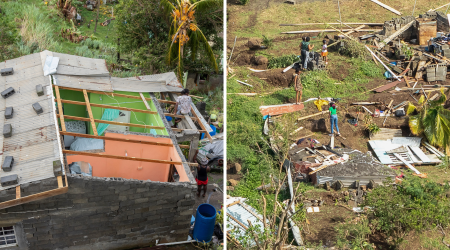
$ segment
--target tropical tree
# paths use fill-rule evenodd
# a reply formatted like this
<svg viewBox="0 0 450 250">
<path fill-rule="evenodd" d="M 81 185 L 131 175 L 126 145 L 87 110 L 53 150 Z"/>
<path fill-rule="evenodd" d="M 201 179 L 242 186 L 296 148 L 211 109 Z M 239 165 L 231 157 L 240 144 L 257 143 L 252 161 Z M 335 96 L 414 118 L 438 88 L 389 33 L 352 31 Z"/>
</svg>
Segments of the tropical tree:
<svg viewBox="0 0 450 250">
<path fill-rule="evenodd" d="M 178 75 L 181 78 L 183 70 L 183 60 L 186 55 L 190 55 L 192 61 L 195 61 L 198 57 L 198 51 L 201 45 L 202 46 L 210 63 L 217 73 L 218 71 L 218 65 L 213 51 L 207 39 L 202 31 L 198 26 L 195 14 L 197 12 L 202 12 L 222 5 L 222 0 L 176 0 L 175 4 L 169 0 L 161 0 L 161 6 L 165 14 L 172 19 L 169 34 L 169 48 L 167 52 L 166 62 L 170 65 L 176 62 Z"/>
<path fill-rule="evenodd" d="M 418 114 L 410 116 L 409 121 L 409 126 L 413 135 L 419 135 L 424 134 L 430 143 L 433 145 L 445 148 L 447 154 L 450 153 L 450 110 L 445 109 L 443 105 L 447 99 L 443 89 L 441 89 L 441 95 L 439 99 L 435 101 L 427 101 L 426 103 L 423 95 L 419 100 L 419 104 L 416 108 L 410 104 L 407 114 L 409 114 L 417 110 Z"/>
</svg>

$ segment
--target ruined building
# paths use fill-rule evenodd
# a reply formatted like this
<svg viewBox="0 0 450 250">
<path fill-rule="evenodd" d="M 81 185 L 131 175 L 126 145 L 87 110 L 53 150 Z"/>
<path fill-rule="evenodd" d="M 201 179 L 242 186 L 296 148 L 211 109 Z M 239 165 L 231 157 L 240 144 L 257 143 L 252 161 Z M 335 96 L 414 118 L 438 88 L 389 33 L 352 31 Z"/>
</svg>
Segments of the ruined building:
<svg viewBox="0 0 450 250">
<path fill-rule="evenodd" d="M 207 133 L 205 121 L 196 108 L 192 108 L 193 118 L 164 113 L 163 107 L 174 103 L 174 99 L 182 89 L 174 73 L 169 73 L 125 79 L 110 77 L 104 60 L 87 58 L 45 51 L 0 63 L 0 90 L 3 96 L 0 100 L 3 134 L 0 138 L 2 161 L 0 196 L 0 248 L 11 249 L 124 249 L 154 244 L 156 240 L 181 241 L 187 239 L 194 204 L 195 180 L 191 172 L 191 164 L 183 155 L 180 147 L 188 148 L 177 143 L 190 140 L 190 162 L 197 146 L 200 133 Z M 166 117 L 181 118 L 185 128 L 172 128 Z"/>
</svg>

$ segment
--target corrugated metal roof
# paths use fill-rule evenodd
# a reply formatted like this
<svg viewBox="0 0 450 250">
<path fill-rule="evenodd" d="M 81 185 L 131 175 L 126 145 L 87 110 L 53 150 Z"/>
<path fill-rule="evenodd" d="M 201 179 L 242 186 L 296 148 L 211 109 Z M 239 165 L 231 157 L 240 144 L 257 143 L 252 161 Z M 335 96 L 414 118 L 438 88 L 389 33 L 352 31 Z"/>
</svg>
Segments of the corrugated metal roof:
<svg viewBox="0 0 450 250">
<path fill-rule="evenodd" d="M 57 134 L 54 113 L 53 93 L 49 78 L 43 76 L 42 61 L 39 53 L 7 61 L 1 64 L 0 67 L 14 67 L 14 75 L 0 77 L 0 85 L 1 91 L 11 86 L 15 89 L 16 93 L 6 99 L 0 98 L 0 115 L 4 116 L 5 107 L 14 107 L 13 118 L 9 119 L 1 119 L 0 128 L 5 124 L 11 124 L 12 128 L 12 137 L 8 138 L 0 137 L 0 142 L 2 153 L 2 162 L 6 156 L 13 156 L 15 161 L 11 172 L 6 172 L 0 171 L 0 177 L 15 174 L 19 175 L 19 184 L 22 184 L 54 177 L 53 168 L 53 161 L 57 160 L 61 160 L 60 149 L 60 144 L 57 139 Z M 32 104 L 36 102 L 40 104 L 44 112 L 38 115 L 33 109 Z M 36 85 L 43 84 L 45 94 L 39 97 L 36 92 Z M 0 187 L 0 190 L 11 188 L 12 186 Z"/>
<path fill-rule="evenodd" d="M 134 79 L 132 80 L 129 78 L 123 78 L 111 77 L 111 82 L 114 90 L 117 91 L 140 92 L 181 92 L 182 88 L 166 85 L 165 81 L 151 81 Z"/>
<path fill-rule="evenodd" d="M 397 153 L 408 163 L 435 163 L 419 148 L 422 137 L 393 137 L 393 139 L 383 140 L 370 140 L 369 143 L 377 156 L 381 163 L 386 164 L 396 164 L 403 165 L 403 163 L 392 154 L 385 152 L 398 148 L 404 145 L 408 152 L 402 153 Z"/>
<path fill-rule="evenodd" d="M 245 204 L 245 199 L 240 197 L 234 197 L 231 199 L 227 199 L 226 204 L 231 204 L 237 199 L 241 201 L 241 203 L 231 206 L 227 208 L 227 215 L 231 215 L 248 229 L 249 225 L 248 220 L 251 222 L 252 226 L 259 226 L 262 231 L 264 226 L 261 220 L 262 216 L 253 208 Z M 246 228 L 244 228 L 238 223 L 234 220 L 230 218 L 227 224 L 227 231 L 234 229 L 238 229 L 238 233 L 235 233 L 237 237 L 245 235 Z M 254 247 L 256 244 L 254 241 L 249 244 Z M 253 212 L 251 213 L 247 210 L 248 209 Z M 254 216 L 255 213 L 258 217 Z"/>
</svg>

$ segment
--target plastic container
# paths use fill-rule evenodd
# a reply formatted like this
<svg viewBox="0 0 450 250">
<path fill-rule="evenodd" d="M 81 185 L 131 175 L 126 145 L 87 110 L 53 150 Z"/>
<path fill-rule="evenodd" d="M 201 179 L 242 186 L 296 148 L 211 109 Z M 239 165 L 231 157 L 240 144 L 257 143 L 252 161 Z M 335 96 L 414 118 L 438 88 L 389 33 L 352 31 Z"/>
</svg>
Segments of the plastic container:
<svg viewBox="0 0 450 250">
<path fill-rule="evenodd" d="M 211 241 L 214 231 L 215 222 L 216 218 L 216 209 L 212 205 L 208 204 L 201 204 L 197 209 L 195 223 L 193 233 L 193 239 L 199 242 L 203 242 L 207 243 L 207 242 Z"/>
<path fill-rule="evenodd" d="M 165 116 L 165 117 L 168 122 L 172 121 L 172 117 L 168 116 Z"/>
<path fill-rule="evenodd" d="M 217 131 L 216 127 L 214 125 L 210 125 L 210 126 L 213 131 L 209 133 L 211 135 L 209 136 L 213 136 L 216 135 L 216 131 Z M 201 138 L 202 139 L 204 139 L 205 135 L 206 134 L 202 133 Z"/>
</svg>

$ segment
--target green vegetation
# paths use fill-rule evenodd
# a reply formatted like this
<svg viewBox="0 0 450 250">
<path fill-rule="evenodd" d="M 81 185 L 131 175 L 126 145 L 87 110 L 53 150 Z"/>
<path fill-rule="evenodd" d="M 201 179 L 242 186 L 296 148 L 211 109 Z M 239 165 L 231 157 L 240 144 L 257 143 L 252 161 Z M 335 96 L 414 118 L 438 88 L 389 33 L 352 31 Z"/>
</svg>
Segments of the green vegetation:
<svg viewBox="0 0 450 250">
<path fill-rule="evenodd" d="M 415 110 L 419 113 L 416 115 L 411 115 L 409 119 L 409 126 L 413 134 L 418 135 L 424 134 L 430 143 L 430 144 L 445 148 L 446 152 L 450 152 L 450 110 L 444 108 L 442 105 L 447 99 L 443 89 L 441 89 L 441 95 L 439 99 L 435 101 L 430 101 L 424 102 L 423 96 L 419 101 L 419 105 Z"/>
<path fill-rule="evenodd" d="M 268 68 L 270 69 L 279 68 L 284 68 L 289 66 L 294 62 L 300 60 L 296 57 L 298 56 L 293 54 L 291 55 L 281 56 L 277 57 L 273 57 L 269 58 L 268 64 Z"/>
<path fill-rule="evenodd" d="M 198 25 L 196 19 L 195 12 L 204 12 L 208 11 L 212 8 L 217 8 L 221 6 L 223 2 L 219 0 L 205 0 L 195 1 L 183 0 L 173 4 L 168 0 L 161 0 L 161 8 L 168 19 L 172 19 L 169 34 L 168 33 L 170 43 L 167 55 L 167 62 L 169 65 L 176 62 L 179 77 L 181 78 L 184 67 L 183 66 L 183 60 L 189 52 L 192 61 L 195 61 L 199 55 L 198 50 L 201 45 L 204 49 L 205 55 L 216 72 L 218 72 L 218 65 L 213 51 L 209 44 L 207 39 Z"/>
<path fill-rule="evenodd" d="M 374 216 L 374 222 L 371 222 L 376 230 L 379 230 L 392 237 L 391 243 L 396 246 L 400 244 L 406 234 L 414 230 L 420 232 L 424 230 L 433 228 L 439 225 L 445 228 L 450 222 L 450 217 L 448 217 L 450 210 L 449 199 L 446 195 L 450 188 L 448 183 L 442 186 L 434 182 L 409 175 L 408 178 L 404 179 L 401 185 L 386 185 L 378 187 L 368 194 L 362 205 L 370 207 L 369 214 Z"/>
<path fill-rule="evenodd" d="M 377 249 L 373 245 L 369 243 L 369 236 L 373 234 L 373 230 L 369 227 L 369 219 L 363 215 L 352 220 L 342 223 L 335 228 L 337 234 L 336 247 L 339 249 L 365 250 L 370 250 Z"/>
</svg>

